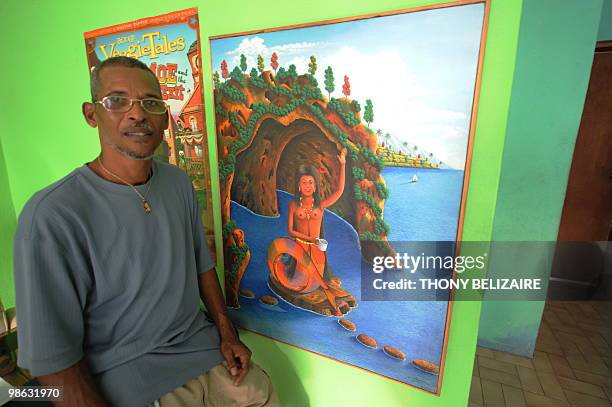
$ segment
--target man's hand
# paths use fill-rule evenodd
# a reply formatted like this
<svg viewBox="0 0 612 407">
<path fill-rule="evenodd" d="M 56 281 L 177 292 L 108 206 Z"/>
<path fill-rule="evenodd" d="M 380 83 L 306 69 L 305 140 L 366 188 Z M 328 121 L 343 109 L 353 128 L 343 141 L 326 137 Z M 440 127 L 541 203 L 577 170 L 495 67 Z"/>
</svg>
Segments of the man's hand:
<svg viewBox="0 0 612 407">
<path fill-rule="evenodd" d="M 201 299 L 205 304 L 209 313 L 218 329 L 220 340 L 220 351 L 225 361 L 226 367 L 233 378 L 234 385 L 239 385 L 248 372 L 250 364 L 251 352 L 239 339 L 233 325 L 226 312 L 225 304 L 223 298 L 216 273 L 214 269 L 199 274 L 198 280 L 200 295 Z"/>
<path fill-rule="evenodd" d="M 232 339 L 230 340 L 221 340 L 220 350 L 225 360 L 225 365 L 229 372 L 233 378 L 233 384 L 238 387 L 248 372 L 250 364 L 250 360 L 252 352 L 238 339 Z"/>
</svg>

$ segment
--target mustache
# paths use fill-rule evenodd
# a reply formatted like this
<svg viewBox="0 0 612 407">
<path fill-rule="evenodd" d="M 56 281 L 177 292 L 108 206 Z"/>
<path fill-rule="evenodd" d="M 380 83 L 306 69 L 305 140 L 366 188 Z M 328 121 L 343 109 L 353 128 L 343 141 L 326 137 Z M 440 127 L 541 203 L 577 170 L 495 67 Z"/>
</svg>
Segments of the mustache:
<svg viewBox="0 0 612 407">
<path fill-rule="evenodd" d="M 152 133 L 153 131 L 152 127 L 150 125 L 146 124 L 141 124 L 143 125 L 131 126 L 127 127 L 122 130 L 123 133 L 133 133 L 137 132 Z"/>
</svg>

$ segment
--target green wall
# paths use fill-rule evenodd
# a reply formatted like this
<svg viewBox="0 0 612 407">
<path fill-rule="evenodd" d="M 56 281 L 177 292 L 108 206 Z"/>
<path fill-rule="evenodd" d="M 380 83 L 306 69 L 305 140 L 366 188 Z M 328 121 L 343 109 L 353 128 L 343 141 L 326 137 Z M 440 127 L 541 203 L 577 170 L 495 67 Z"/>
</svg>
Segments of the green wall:
<svg viewBox="0 0 612 407">
<path fill-rule="evenodd" d="M 16 223 L 16 216 L 12 201 L 9 187 L 5 156 L 4 157 L 1 138 L 0 141 L 0 299 L 3 305 L 8 308 L 13 307 L 15 302 L 14 298 L 13 275 L 11 271 L 12 265 L 12 235 L 14 234 Z"/>
<path fill-rule="evenodd" d="M 590 74 L 603 0 L 583 0 L 579 2 L 550 0 L 524 0 L 511 100 L 493 230 L 493 241 L 556 241 L 572 157 Z M 543 302 L 516 302 L 483 302 L 479 338 L 480 345 L 532 357 L 543 310 Z M 541 245 L 532 245 L 532 253 L 506 254 L 490 260 L 489 277 L 508 277 L 520 273 L 533 276 L 549 276 L 550 270 L 544 262 L 539 263 L 546 254 Z"/>
<path fill-rule="evenodd" d="M 612 41 L 612 0 L 603 0 L 603 7 L 599 26 L 598 37 L 598 41 Z"/>
<path fill-rule="evenodd" d="M 5 1 L 0 3 L 3 24 L 0 29 L 2 63 L 0 67 L 0 77 L 5 78 L 0 89 L 0 139 L 3 143 L 13 206 L 18 213 L 33 192 L 62 177 L 74 168 L 94 158 L 98 150 L 97 136 L 80 117 L 80 103 L 88 98 L 88 77 L 82 35 L 84 31 L 193 6 L 199 6 L 202 26 L 204 77 L 210 78 L 208 36 L 330 19 L 439 3 L 431 0 L 380 0 L 376 2 L 356 2 L 349 0 L 310 0 L 288 7 L 280 3 L 239 0 L 220 2 L 177 1 L 170 4 L 160 0 L 108 0 L 104 2 Z M 258 360 L 271 375 L 285 406 L 373 405 L 462 406 L 467 405 L 480 311 L 480 302 L 457 302 L 453 309 L 441 397 L 437 397 L 354 368 L 248 333 L 243 335 Z M 518 0 L 494 1 L 491 7 L 472 169 L 464 226 L 464 240 L 491 240 L 513 76 L 522 2 Z M 209 131 L 213 134 L 212 94 L 209 86 L 205 93 Z M 8 281 L 7 269 L 2 269 L 2 281 Z M 15 218 L 3 215 L 2 223 Z M 216 160 L 216 153 L 211 146 L 211 156 Z M 218 197 L 218 182 L 213 193 Z"/>
</svg>

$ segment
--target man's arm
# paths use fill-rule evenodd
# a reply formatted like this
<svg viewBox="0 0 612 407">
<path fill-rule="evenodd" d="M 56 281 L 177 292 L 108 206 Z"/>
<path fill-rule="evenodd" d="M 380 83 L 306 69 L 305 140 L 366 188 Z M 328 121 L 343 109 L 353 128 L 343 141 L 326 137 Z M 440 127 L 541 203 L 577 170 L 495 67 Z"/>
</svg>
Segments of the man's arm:
<svg viewBox="0 0 612 407">
<path fill-rule="evenodd" d="M 218 329 L 221 342 L 221 351 L 231 375 L 234 376 L 234 384 L 238 386 L 248 372 L 251 354 L 251 351 L 239 340 L 232 323 L 227 314 L 225 305 L 215 269 L 210 270 L 199 274 L 198 280 L 200 296 Z"/>
<path fill-rule="evenodd" d="M 95 407 L 104 407 L 108 406 L 92 377 L 86 363 L 82 360 L 70 367 L 58 372 L 51 374 L 36 377 L 43 386 L 58 386 L 63 388 L 63 401 L 59 402 L 54 402 L 54 405 L 65 407 L 78 407 L 82 406 Z"/>
<path fill-rule="evenodd" d="M 18 365 L 29 370 L 44 385 L 63 386 L 63 401 L 56 404 L 62 406 L 103 406 L 107 405 L 90 372 L 87 364 L 83 360 L 83 343 L 85 334 L 84 305 L 93 282 L 89 273 L 88 258 L 82 253 L 79 238 L 73 233 L 69 222 L 58 210 L 53 200 L 43 201 L 39 198 L 32 198 L 26 205 L 20 216 L 14 240 L 14 269 L 17 317 L 20 325 L 17 331 L 19 348 Z"/>
</svg>

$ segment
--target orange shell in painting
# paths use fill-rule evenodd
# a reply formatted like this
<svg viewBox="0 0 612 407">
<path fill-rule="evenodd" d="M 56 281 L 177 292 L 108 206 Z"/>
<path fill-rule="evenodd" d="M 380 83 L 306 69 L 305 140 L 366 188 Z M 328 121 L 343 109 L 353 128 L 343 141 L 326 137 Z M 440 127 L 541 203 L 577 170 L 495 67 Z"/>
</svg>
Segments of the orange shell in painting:
<svg viewBox="0 0 612 407">
<path fill-rule="evenodd" d="M 421 359 L 416 359 L 412 361 L 413 365 L 421 370 L 422 370 L 428 373 L 435 374 L 439 374 L 439 369 L 438 365 L 435 364 Z"/>
<path fill-rule="evenodd" d="M 358 342 L 367 347 L 375 349 L 377 348 L 377 344 L 376 340 L 367 335 L 363 334 L 359 334 L 356 338 Z"/>
<path fill-rule="evenodd" d="M 396 348 L 389 346 L 384 346 L 383 349 L 384 353 L 391 357 L 395 359 L 402 360 L 406 360 L 406 356 L 403 352 Z"/>
<path fill-rule="evenodd" d="M 352 332 L 356 331 L 356 325 L 351 321 L 347 319 L 339 319 L 338 322 L 343 328 L 347 330 Z"/>
</svg>

